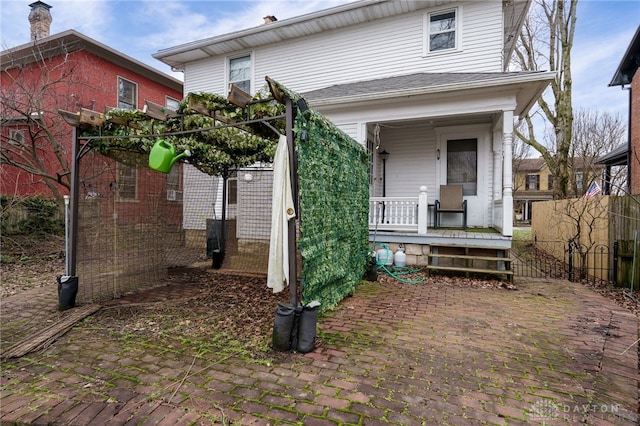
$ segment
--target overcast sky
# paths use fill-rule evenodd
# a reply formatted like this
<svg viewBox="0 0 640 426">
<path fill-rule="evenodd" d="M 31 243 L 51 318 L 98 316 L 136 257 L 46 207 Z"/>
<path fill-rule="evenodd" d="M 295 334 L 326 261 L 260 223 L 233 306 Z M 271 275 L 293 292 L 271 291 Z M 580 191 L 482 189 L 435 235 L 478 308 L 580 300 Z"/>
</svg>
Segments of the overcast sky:
<svg viewBox="0 0 640 426">
<path fill-rule="evenodd" d="M 50 5 L 53 18 L 51 34 L 73 29 L 110 47 L 169 74 L 169 68 L 151 56 L 160 50 L 242 29 L 261 25 L 265 15 L 274 15 L 280 20 L 349 2 L 349 0 L 315 0 L 293 1 L 265 0 L 241 1 L 195 1 L 137 0 L 125 1 L 103 0 L 44 0 Z M 590 108 L 622 115 L 626 123 L 628 92 L 619 87 L 607 87 L 640 23 L 640 0 L 579 0 L 576 37 L 572 54 L 573 94 L 574 108 Z M 30 38 L 28 16 L 30 9 L 28 5 L 36 0 L 0 0 L 0 46 L 2 50 L 26 43 Z M 173 74 L 181 79 L 181 74 Z"/>
</svg>

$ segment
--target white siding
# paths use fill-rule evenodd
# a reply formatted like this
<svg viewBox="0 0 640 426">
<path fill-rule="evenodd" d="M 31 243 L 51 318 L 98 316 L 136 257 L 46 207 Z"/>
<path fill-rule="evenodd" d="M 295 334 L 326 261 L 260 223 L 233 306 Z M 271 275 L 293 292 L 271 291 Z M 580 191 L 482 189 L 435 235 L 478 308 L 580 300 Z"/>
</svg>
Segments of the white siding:
<svg viewBox="0 0 640 426">
<path fill-rule="evenodd" d="M 270 170 L 253 170 L 249 169 L 238 172 L 238 202 L 237 225 L 236 234 L 238 239 L 249 240 L 260 240 L 269 241 L 270 237 L 271 223 L 273 172 Z M 244 179 L 245 174 L 250 174 L 253 180 L 249 181 Z"/>
<path fill-rule="evenodd" d="M 218 179 L 207 175 L 201 172 L 189 164 L 184 164 L 183 221 L 183 229 L 205 230 L 207 219 L 215 219 L 216 216 L 214 208 L 216 201 L 218 190 Z"/>
<path fill-rule="evenodd" d="M 417 196 L 421 185 L 427 185 L 429 200 L 433 200 L 436 194 L 435 189 L 436 177 L 435 172 L 436 152 L 436 143 L 434 130 L 430 125 L 423 123 L 407 124 L 400 127 L 390 127 L 382 126 L 380 133 L 380 146 L 379 151 L 385 150 L 390 153 L 389 158 L 386 163 L 386 196 Z M 381 161 L 378 157 L 380 176 L 376 177 L 381 184 Z"/>
<path fill-rule="evenodd" d="M 460 50 L 424 56 L 424 16 L 433 9 L 376 21 L 298 39 L 275 45 L 262 46 L 253 51 L 255 68 L 253 84 L 255 91 L 264 85 L 264 79 L 267 75 L 299 93 L 336 84 L 422 72 L 502 72 L 502 19 L 501 2 L 483 2 L 464 2 L 459 6 L 461 39 Z M 187 64 L 185 74 L 185 92 L 205 90 L 225 94 L 225 74 L 227 55 L 221 55 L 214 58 Z"/>
</svg>

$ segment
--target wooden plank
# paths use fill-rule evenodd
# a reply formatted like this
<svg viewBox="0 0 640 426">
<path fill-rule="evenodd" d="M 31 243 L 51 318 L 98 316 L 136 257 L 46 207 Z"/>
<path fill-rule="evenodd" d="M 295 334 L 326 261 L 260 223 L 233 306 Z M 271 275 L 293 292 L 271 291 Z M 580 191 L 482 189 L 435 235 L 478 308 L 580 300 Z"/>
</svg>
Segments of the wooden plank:
<svg viewBox="0 0 640 426">
<path fill-rule="evenodd" d="M 145 100 L 145 104 L 143 108 L 143 112 L 148 116 L 155 119 L 166 121 L 169 117 L 173 117 L 178 116 L 176 112 L 165 107 L 159 104 L 157 104 L 147 100 Z"/>
<path fill-rule="evenodd" d="M 499 274 L 512 275 L 514 272 L 511 270 L 484 269 L 482 268 L 459 267 L 451 266 L 427 265 L 427 269 L 432 269 L 453 271 L 468 272 L 482 273 Z"/>
<path fill-rule="evenodd" d="M 81 124 L 87 124 L 95 126 L 102 126 L 104 122 L 104 116 L 103 114 L 89 109 L 81 108 L 79 120 Z"/>
<path fill-rule="evenodd" d="M 234 84 L 231 84 L 229 92 L 227 98 L 228 101 L 237 106 L 241 108 L 245 108 L 248 103 L 252 100 L 252 96 L 244 91 Z"/>
<path fill-rule="evenodd" d="M 427 256 L 431 258 L 445 258 L 460 259 L 477 260 L 492 261 L 509 263 L 512 261 L 511 258 L 503 257 L 480 256 L 468 255 L 446 254 L 441 254 L 429 253 Z"/>
<path fill-rule="evenodd" d="M 68 331 L 77 323 L 88 316 L 98 311 L 102 306 L 93 304 L 79 307 L 69 310 L 65 317 L 56 323 L 42 329 L 24 339 L 2 353 L 2 359 L 6 359 L 24 356 L 28 353 L 46 348 L 50 345 L 58 338 L 63 335 Z"/>
<path fill-rule="evenodd" d="M 80 123 L 80 113 L 77 112 L 75 113 L 63 110 L 58 110 L 58 112 L 65 121 L 70 125 L 74 127 L 79 127 Z"/>
</svg>

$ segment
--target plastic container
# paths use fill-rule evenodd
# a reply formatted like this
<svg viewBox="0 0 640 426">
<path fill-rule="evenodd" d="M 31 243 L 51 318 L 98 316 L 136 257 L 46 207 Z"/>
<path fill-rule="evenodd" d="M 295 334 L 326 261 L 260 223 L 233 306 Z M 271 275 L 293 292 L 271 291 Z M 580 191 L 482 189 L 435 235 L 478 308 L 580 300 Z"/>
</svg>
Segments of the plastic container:
<svg viewBox="0 0 640 426">
<path fill-rule="evenodd" d="M 400 247 L 398 249 L 394 255 L 394 263 L 396 267 L 405 267 L 406 265 L 406 255 L 404 252 L 404 248 Z"/>
<path fill-rule="evenodd" d="M 393 253 L 387 248 L 382 248 L 376 251 L 376 259 L 378 264 L 383 264 L 381 265 L 389 266 L 393 264 Z"/>
</svg>

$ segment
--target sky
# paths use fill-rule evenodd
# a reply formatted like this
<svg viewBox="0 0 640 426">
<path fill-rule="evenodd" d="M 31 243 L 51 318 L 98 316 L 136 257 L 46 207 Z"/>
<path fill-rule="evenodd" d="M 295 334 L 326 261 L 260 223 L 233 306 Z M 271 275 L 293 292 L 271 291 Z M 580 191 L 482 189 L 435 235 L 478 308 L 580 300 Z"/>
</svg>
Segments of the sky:
<svg viewBox="0 0 640 426">
<path fill-rule="evenodd" d="M 274 15 L 280 20 L 347 3 L 354 0 L 252 0 L 248 1 L 184 0 L 180 1 L 158 0 L 44 0 L 51 8 L 52 17 L 51 34 L 73 29 L 131 57 L 182 80 L 182 73 L 172 73 L 168 66 L 151 56 L 159 50 L 263 24 L 263 16 Z M 608 86 L 640 22 L 640 0 L 579 0 L 577 25 L 572 55 L 573 107 L 602 111 L 621 115 L 625 122 L 628 109 L 628 90 Z M 28 17 L 32 0 L 0 0 L 0 48 L 3 50 L 29 42 L 30 36 Z"/>
</svg>

